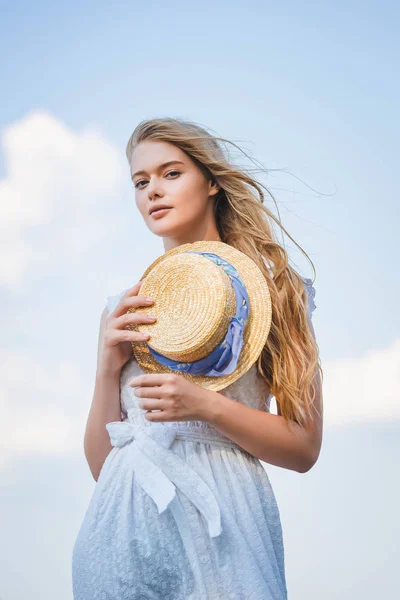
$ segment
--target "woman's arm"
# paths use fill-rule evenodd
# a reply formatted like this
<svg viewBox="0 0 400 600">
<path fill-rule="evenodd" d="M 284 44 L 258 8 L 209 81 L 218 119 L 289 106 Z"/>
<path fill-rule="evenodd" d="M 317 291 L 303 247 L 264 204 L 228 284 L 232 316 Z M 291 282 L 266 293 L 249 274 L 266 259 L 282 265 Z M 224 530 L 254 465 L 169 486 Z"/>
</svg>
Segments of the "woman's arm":
<svg viewBox="0 0 400 600">
<path fill-rule="evenodd" d="M 306 428 L 302 428 L 294 421 L 287 425 L 278 408 L 278 415 L 268 413 L 248 407 L 219 393 L 207 390 L 209 394 L 204 419 L 252 455 L 265 462 L 302 473 L 309 471 L 318 459 L 322 442 L 323 414 L 321 377 L 318 371 L 314 380 L 316 388 L 316 393 L 313 418 Z M 312 324 L 309 324 L 315 339 L 315 334 Z"/>
<path fill-rule="evenodd" d="M 85 456 L 94 479 L 97 481 L 100 472 L 105 460 L 113 447 L 111 444 L 109 434 L 105 426 L 108 423 L 114 421 L 121 421 L 120 396 L 120 372 L 110 373 L 101 371 L 97 368 L 94 393 L 92 402 L 87 421 L 84 440 L 84 446 Z M 98 347 L 97 365 L 99 368 L 99 350 L 102 344 L 105 321 L 109 311 L 105 308 L 102 314 L 100 324 Z"/>
</svg>

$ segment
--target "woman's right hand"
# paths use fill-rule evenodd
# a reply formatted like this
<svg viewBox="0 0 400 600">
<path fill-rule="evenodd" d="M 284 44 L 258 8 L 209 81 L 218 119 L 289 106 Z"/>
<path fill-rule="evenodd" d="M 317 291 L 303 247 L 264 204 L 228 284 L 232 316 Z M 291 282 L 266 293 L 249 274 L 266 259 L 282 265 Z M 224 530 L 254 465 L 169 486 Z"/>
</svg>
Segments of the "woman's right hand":
<svg viewBox="0 0 400 600">
<path fill-rule="evenodd" d="M 129 308 L 136 308 L 142 306 L 151 306 L 154 301 L 146 302 L 146 297 L 138 295 L 140 289 L 143 281 L 139 281 L 123 295 L 119 302 L 112 312 L 107 315 L 104 324 L 104 329 L 100 336 L 101 342 L 99 346 L 97 370 L 102 373 L 113 374 L 118 374 L 126 363 L 133 355 L 132 342 L 140 342 L 147 341 L 150 336 L 126 328 L 126 325 L 144 323 L 154 323 L 156 319 L 151 320 L 147 315 L 141 312 L 127 312 Z"/>
</svg>

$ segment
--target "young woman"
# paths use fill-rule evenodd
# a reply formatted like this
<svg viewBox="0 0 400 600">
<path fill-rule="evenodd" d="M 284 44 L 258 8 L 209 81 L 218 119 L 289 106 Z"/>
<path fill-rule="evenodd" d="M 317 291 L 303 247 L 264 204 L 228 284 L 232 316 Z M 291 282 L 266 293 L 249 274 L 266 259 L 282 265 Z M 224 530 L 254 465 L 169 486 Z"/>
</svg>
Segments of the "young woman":
<svg viewBox="0 0 400 600">
<path fill-rule="evenodd" d="M 126 325 L 153 322 L 142 313 L 127 312 L 129 308 L 147 305 L 140 292 L 141 282 L 109 298 L 101 317 L 95 390 L 85 433 L 85 453 L 96 487 L 74 546 L 72 566 L 74 599 L 79 600 L 187 599 L 196 600 L 283 600 L 287 598 L 282 530 L 279 511 L 267 473 L 260 461 L 303 473 L 311 469 L 319 455 L 322 439 L 322 371 L 311 319 L 315 290 L 310 279 L 302 277 L 290 265 L 287 253 L 274 236 L 273 222 L 286 231 L 264 203 L 263 185 L 227 159 L 220 141 L 196 124 L 177 119 L 163 118 L 140 122 L 128 141 L 127 154 L 137 207 L 150 231 L 163 239 L 165 252 L 184 243 L 202 240 L 219 240 L 236 248 L 255 260 L 267 279 L 273 307 L 272 322 L 268 339 L 257 362 L 240 378 L 220 392 L 209 391 L 175 374 L 143 375 L 132 353 L 132 344 L 144 338 Z M 113 448 L 106 425 L 127 418 L 123 408 L 132 400 L 132 386 L 140 409 L 151 427 L 151 421 L 181 421 L 180 426 L 199 432 L 198 439 L 174 439 L 169 451 L 181 457 L 208 485 L 218 502 L 223 524 L 221 535 L 210 536 L 202 516 L 192 502 L 177 488 L 173 512 L 167 509 L 159 513 L 156 504 L 137 482 L 139 474 L 126 459 L 129 444 Z M 278 414 L 269 413 L 271 397 L 275 396 Z"/>
</svg>

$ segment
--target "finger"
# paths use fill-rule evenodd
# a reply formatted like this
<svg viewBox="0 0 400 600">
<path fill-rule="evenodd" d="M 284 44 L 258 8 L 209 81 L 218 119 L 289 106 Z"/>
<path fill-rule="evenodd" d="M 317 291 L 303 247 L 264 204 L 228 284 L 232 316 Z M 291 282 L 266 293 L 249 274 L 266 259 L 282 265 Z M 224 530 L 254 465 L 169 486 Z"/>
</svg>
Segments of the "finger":
<svg viewBox="0 0 400 600">
<path fill-rule="evenodd" d="M 142 374 L 138 376 L 131 379 L 127 384 L 131 387 L 138 387 L 157 386 L 161 386 L 167 383 L 171 383 L 175 378 L 175 374 L 165 373 L 149 373 L 145 374 Z"/>
<path fill-rule="evenodd" d="M 125 295 L 127 295 L 128 296 L 133 294 L 134 292 L 139 290 L 142 285 L 144 281 L 145 280 L 139 280 L 139 281 L 126 291 Z"/>
<path fill-rule="evenodd" d="M 144 416 L 146 420 L 156 422 L 167 422 L 172 421 L 170 417 L 167 412 L 162 411 L 158 411 L 160 412 L 148 412 L 144 413 Z"/>
<path fill-rule="evenodd" d="M 134 395 L 138 398 L 153 398 L 160 399 L 165 398 L 165 393 L 163 393 L 161 385 L 157 387 L 135 387 L 134 391 Z"/>
<path fill-rule="evenodd" d="M 144 280 L 141 280 L 138 282 L 130 288 L 127 289 L 123 295 L 121 299 L 121 300 L 125 298 L 130 298 L 137 295 L 142 285 L 143 281 Z"/>
<path fill-rule="evenodd" d="M 140 280 L 140 281 L 130 288 L 127 289 L 121 297 L 119 301 L 114 309 L 113 314 L 117 317 L 124 313 L 130 308 L 136 308 L 140 306 L 150 306 L 154 303 L 153 298 L 151 302 L 147 302 L 145 295 L 139 295 L 140 289 L 144 280 Z"/>
<path fill-rule="evenodd" d="M 131 329 L 120 329 L 117 325 L 110 335 L 109 339 L 111 345 L 115 345 L 121 342 L 130 342 L 143 343 L 147 342 L 151 336 L 145 333 L 129 330 Z"/>
<path fill-rule="evenodd" d="M 145 313 L 130 312 L 128 311 L 119 316 L 116 320 L 115 327 L 122 329 L 133 329 L 135 326 L 144 324 L 149 325 L 156 324 L 157 318 L 154 319 L 150 313 L 151 312 Z"/>
<path fill-rule="evenodd" d="M 139 404 L 139 408 L 143 410 L 160 410 L 160 411 L 169 409 L 168 408 L 168 406 L 163 401 L 155 399 L 149 399 L 145 398 L 140 400 Z"/>
</svg>

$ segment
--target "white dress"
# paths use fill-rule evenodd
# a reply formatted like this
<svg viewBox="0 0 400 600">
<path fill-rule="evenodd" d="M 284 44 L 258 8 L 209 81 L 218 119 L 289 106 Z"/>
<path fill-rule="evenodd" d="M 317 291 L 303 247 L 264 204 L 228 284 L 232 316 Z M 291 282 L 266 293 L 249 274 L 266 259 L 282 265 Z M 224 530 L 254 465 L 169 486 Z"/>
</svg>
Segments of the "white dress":
<svg viewBox="0 0 400 600">
<path fill-rule="evenodd" d="M 282 529 L 279 510 L 268 475 L 261 462 L 210 425 L 202 421 L 174 422 L 147 422 L 129 383 L 131 378 L 143 373 L 133 356 L 122 369 L 120 381 L 121 421 L 106 424 L 113 447 L 104 463 L 73 548 L 72 573 L 74 600 L 287 600 Z M 265 383 L 254 364 L 242 377 L 218 393 L 250 407 L 269 412 L 271 396 Z M 310 316 L 315 307 L 314 300 L 315 291 L 309 279 L 304 278 L 308 295 L 308 311 Z M 108 298 L 108 309 L 112 310 L 126 290 Z"/>
</svg>

